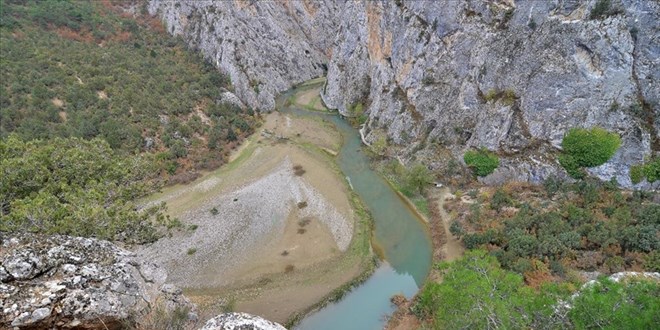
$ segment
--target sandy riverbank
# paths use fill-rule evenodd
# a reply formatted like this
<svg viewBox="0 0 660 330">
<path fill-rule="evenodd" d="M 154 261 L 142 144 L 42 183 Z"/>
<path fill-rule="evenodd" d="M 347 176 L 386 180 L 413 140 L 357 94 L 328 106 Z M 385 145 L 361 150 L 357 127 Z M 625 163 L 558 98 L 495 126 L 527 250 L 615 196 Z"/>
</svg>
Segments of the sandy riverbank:
<svg viewBox="0 0 660 330">
<path fill-rule="evenodd" d="M 144 257 L 162 264 L 168 269 L 168 280 L 183 288 L 186 295 L 199 305 L 203 315 L 211 315 L 230 308 L 255 314 L 283 323 L 292 315 L 314 305 L 335 289 L 363 273 L 370 263 L 368 224 L 356 214 L 348 185 L 336 166 L 332 155 L 337 153 L 341 143 L 341 137 L 331 124 L 317 118 L 302 118 L 275 113 L 266 116 L 264 125 L 232 157 L 230 163 L 189 185 L 169 187 L 148 202 L 167 201 L 170 215 L 180 218 L 187 229 L 142 248 L 137 252 Z M 309 92 L 304 91 L 305 102 L 311 102 Z"/>
</svg>

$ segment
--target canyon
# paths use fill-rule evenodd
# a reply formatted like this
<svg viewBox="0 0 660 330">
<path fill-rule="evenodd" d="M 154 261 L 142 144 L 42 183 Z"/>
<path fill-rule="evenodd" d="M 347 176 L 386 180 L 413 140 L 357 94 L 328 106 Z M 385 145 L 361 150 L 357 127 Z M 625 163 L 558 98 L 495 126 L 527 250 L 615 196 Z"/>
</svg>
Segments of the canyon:
<svg viewBox="0 0 660 330">
<path fill-rule="evenodd" d="M 442 171 L 453 161 L 462 161 L 462 153 L 472 148 L 486 148 L 500 155 L 500 166 L 492 174 L 480 179 L 485 184 L 500 184 L 507 181 L 541 182 L 550 177 L 569 178 L 557 161 L 563 137 L 570 128 L 599 126 L 621 135 L 622 146 L 613 158 L 603 165 L 588 169 L 589 174 L 605 181 L 614 179 L 624 188 L 657 189 L 660 183 L 633 183 L 629 176 L 630 167 L 660 153 L 659 60 L 660 4 L 652 1 L 613 1 L 604 9 L 597 8 L 599 1 L 389 1 L 381 2 L 359 1 L 210 1 L 178 2 L 151 0 L 148 13 L 161 16 L 169 32 L 180 37 L 231 78 L 237 96 L 251 107 L 264 111 L 273 111 L 275 96 L 296 84 L 321 75 L 327 75 L 327 83 L 322 92 L 324 103 L 346 116 L 365 116 L 364 131 L 366 144 L 385 139 L 390 150 L 404 162 L 420 161 L 433 170 Z"/>
</svg>

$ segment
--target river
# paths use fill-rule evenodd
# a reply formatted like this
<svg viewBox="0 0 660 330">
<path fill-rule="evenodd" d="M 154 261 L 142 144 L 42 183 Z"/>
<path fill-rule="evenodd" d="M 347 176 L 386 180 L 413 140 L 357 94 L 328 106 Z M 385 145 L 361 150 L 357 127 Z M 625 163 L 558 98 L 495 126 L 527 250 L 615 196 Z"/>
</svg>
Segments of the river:
<svg viewBox="0 0 660 330">
<path fill-rule="evenodd" d="M 359 132 L 337 114 L 311 111 L 305 110 L 293 105 L 287 105 L 286 100 L 302 89 L 316 88 L 320 85 L 305 85 L 283 94 L 278 101 L 280 111 L 293 113 L 300 116 L 321 116 L 332 122 L 340 132 L 343 138 L 343 144 L 337 158 L 340 168 L 371 213 L 375 223 L 372 244 L 377 244 L 383 255 L 383 260 L 370 278 L 347 294 L 339 301 L 328 305 L 304 318 L 295 328 L 300 330 L 349 329 L 383 329 L 388 317 L 396 309 L 389 300 L 394 294 L 402 294 L 408 298 L 412 297 L 423 284 L 430 270 L 432 254 L 431 242 L 427 228 L 418 217 L 379 174 L 370 168 L 370 161 L 362 148 Z"/>
</svg>

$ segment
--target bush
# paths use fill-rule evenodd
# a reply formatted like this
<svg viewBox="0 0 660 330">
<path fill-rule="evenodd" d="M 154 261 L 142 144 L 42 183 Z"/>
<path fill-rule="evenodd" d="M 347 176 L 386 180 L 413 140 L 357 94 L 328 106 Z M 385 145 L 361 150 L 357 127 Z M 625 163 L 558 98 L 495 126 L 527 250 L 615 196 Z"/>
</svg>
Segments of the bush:
<svg viewBox="0 0 660 330">
<path fill-rule="evenodd" d="M 635 184 L 639 183 L 644 179 L 643 166 L 641 165 L 632 165 L 630 169 L 630 178 L 633 184 Z"/>
<path fill-rule="evenodd" d="M 502 209 L 501 208 L 505 206 L 509 206 L 513 205 L 513 202 L 511 198 L 503 189 L 499 188 L 498 188 L 494 194 L 490 204 L 491 209 L 497 210 L 498 212 Z"/>
<path fill-rule="evenodd" d="M 499 158 L 493 153 L 489 151 L 484 148 L 477 150 L 473 150 L 467 151 L 464 155 L 464 160 L 467 165 L 473 170 L 476 175 L 481 177 L 486 176 L 492 173 L 499 165 Z"/>
<path fill-rule="evenodd" d="M 638 165 L 631 166 L 630 171 L 630 176 L 631 180 L 635 185 L 645 179 L 650 183 L 660 180 L 660 157 L 657 157 L 646 163 Z"/>
<path fill-rule="evenodd" d="M 599 0 L 594 6 L 591 11 L 590 14 L 590 19 L 594 20 L 595 19 L 599 19 L 604 18 L 610 15 L 614 14 L 614 13 L 611 8 L 611 0 Z"/>
<path fill-rule="evenodd" d="M 616 133 L 612 133 L 600 127 L 595 127 L 591 129 L 572 128 L 565 136 L 562 141 L 563 155 L 570 156 L 577 166 L 582 167 L 595 167 L 603 164 L 609 160 L 615 153 L 618 149 L 621 143 L 620 137 Z"/>
<path fill-rule="evenodd" d="M 581 179 L 585 177 L 585 173 L 582 168 L 585 167 L 593 167 L 601 165 L 608 161 L 615 153 L 618 149 L 621 143 L 620 138 L 616 133 L 611 133 L 599 127 L 595 127 L 591 129 L 585 129 L 575 128 L 570 130 L 564 137 L 562 141 L 563 153 L 558 157 L 559 162 L 571 177 L 577 179 Z"/>
<path fill-rule="evenodd" d="M 418 191 L 421 195 L 425 186 L 429 184 L 433 181 L 433 177 L 431 173 L 425 165 L 421 164 L 416 164 L 409 169 L 408 169 L 404 175 L 404 193 L 408 193 L 405 195 L 412 195 L 412 191 Z"/>
<path fill-rule="evenodd" d="M 112 149 L 108 143 L 99 139 L 88 141 L 75 138 L 25 142 L 11 134 L 6 141 L 0 139 L 0 219 L 0 230 L 9 232 L 26 231 L 50 234 L 63 234 L 140 243 L 153 241 L 159 237 L 155 223 L 168 227 L 175 221 L 163 215 L 164 205 L 158 205 L 145 210 L 138 210 L 133 201 L 157 190 L 159 186 L 153 179 L 154 172 L 149 161 L 145 157 L 127 156 Z"/>
<path fill-rule="evenodd" d="M 657 327 L 658 317 L 660 313 L 660 304 L 657 299 L 660 294 L 660 285 L 652 280 L 630 279 L 626 281 L 616 282 L 603 278 L 584 289 L 573 301 L 573 306 L 569 312 L 569 318 L 576 329 L 592 329 L 596 328 L 609 329 L 649 329 Z"/>
</svg>

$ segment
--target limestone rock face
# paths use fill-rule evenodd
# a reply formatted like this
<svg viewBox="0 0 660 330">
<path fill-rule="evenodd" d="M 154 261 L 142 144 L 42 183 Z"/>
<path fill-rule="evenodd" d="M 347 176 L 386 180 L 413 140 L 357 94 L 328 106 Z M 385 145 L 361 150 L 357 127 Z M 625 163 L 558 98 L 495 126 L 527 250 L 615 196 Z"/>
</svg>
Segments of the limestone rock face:
<svg viewBox="0 0 660 330">
<path fill-rule="evenodd" d="M 185 1 L 151 0 L 149 4 L 149 14 L 161 16 L 169 32 L 175 35 L 181 35 L 188 44 L 202 53 L 208 60 L 230 76 L 238 97 L 250 107 L 268 111 L 273 110 L 275 97 L 295 84 L 323 75 L 335 34 L 335 22 L 341 10 L 335 1 L 306 0 L 302 1 L 250 1 L 246 0 L 224 1 Z"/>
<path fill-rule="evenodd" d="M 603 19 L 589 19 L 595 1 L 388 1 L 384 2 L 358 2 L 347 5 L 339 30 L 336 47 L 329 65 L 328 82 L 323 95 L 326 104 L 349 116 L 356 103 L 364 104 L 369 117 L 365 129 L 367 142 L 385 135 L 405 159 L 420 158 L 433 167 L 438 166 L 441 160 L 422 157 L 429 148 L 447 148 L 458 160 L 469 147 L 485 147 L 498 153 L 503 161 L 501 167 L 483 181 L 487 183 L 499 183 L 509 180 L 540 181 L 551 175 L 566 176 L 554 157 L 559 150 L 562 138 L 569 128 L 600 126 L 621 135 L 623 143 L 618 153 L 606 164 L 588 171 L 603 180 L 614 178 L 623 186 L 632 187 L 628 168 L 660 150 L 660 95 L 660 48 L 658 44 L 660 33 L 660 3 L 652 1 L 612 1 L 615 14 Z M 637 188 L 655 188 L 647 183 L 640 183 Z"/>
<path fill-rule="evenodd" d="M 269 321 L 260 317 L 245 313 L 226 313 L 217 316 L 207 321 L 207 322 L 201 330 L 286 330 L 283 326 L 277 323 Z"/>
<path fill-rule="evenodd" d="M 120 329 L 132 318 L 144 314 L 156 303 L 162 303 L 165 309 L 186 308 L 192 311 L 193 305 L 172 285 L 164 284 L 167 275 L 163 269 L 152 263 L 137 260 L 131 252 L 118 248 L 110 242 L 87 238 L 60 236 L 44 236 L 29 234 L 17 234 L 11 237 L 0 233 L 0 328 L 38 329 L 49 328 L 103 329 Z"/>
<path fill-rule="evenodd" d="M 434 170 L 446 167 L 449 155 L 461 162 L 463 153 L 470 148 L 484 147 L 498 153 L 503 163 L 495 172 L 482 180 L 490 185 L 512 180 L 539 182 L 550 176 L 567 177 L 556 159 L 563 135 L 571 128 L 599 126 L 622 135 L 622 146 L 610 162 L 588 171 L 602 180 L 616 179 L 624 188 L 659 189 L 660 182 L 632 184 L 629 177 L 630 166 L 660 152 L 660 2 L 647 0 L 613 0 L 607 15 L 592 20 L 591 13 L 597 1 L 472 0 L 464 1 L 419 1 L 405 0 L 383 1 L 178 1 L 150 0 L 150 12 L 161 16 L 171 33 L 181 35 L 221 69 L 231 75 L 238 97 L 252 107 L 272 110 L 276 94 L 299 82 L 322 74 L 327 67 L 327 83 L 322 93 L 323 102 L 345 115 L 357 115 L 361 108 L 368 117 L 363 130 L 367 144 L 385 138 L 394 155 L 405 161 L 420 160 Z"/>
</svg>

